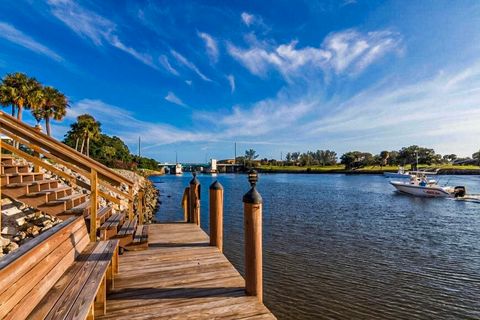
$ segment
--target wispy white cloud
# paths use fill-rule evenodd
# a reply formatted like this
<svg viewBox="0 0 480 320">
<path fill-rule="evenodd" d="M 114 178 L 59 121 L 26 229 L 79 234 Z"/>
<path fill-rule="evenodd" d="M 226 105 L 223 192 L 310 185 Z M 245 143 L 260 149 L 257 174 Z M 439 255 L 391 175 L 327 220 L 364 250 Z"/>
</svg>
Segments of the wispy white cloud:
<svg viewBox="0 0 480 320">
<path fill-rule="evenodd" d="M 236 88 L 235 79 L 235 78 L 232 74 L 226 76 L 229 82 L 230 87 L 231 89 L 231 93 L 234 93 Z"/>
<path fill-rule="evenodd" d="M 198 36 L 205 42 L 206 50 L 209 57 L 212 62 L 215 63 L 218 61 L 219 51 L 217 41 L 210 35 L 206 33 L 202 32 L 197 32 Z"/>
<path fill-rule="evenodd" d="M 211 82 L 212 80 L 206 76 L 197 68 L 195 64 L 191 62 L 186 58 L 182 55 L 176 51 L 172 49 L 170 52 L 173 57 L 175 58 L 178 63 L 186 67 L 196 73 L 199 77 L 205 81 Z"/>
<path fill-rule="evenodd" d="M 244 141 L 251 145 L 278 145 L 311 148 L 323 146 L 341 153 L 353 148 L 378 153 L 379 148 L 393 150 L 406 145 L 416 144 L 434 147 L 437 152 L 470 155 L 478 149 L 478 137 L 480 133 L 480 108 L 480 64 L 454 72 L 444 72 L 432 78 L 408 83 L 397 83 L 393 78 L 372 86 L 348 98 L 330 98 L 318 87 L 285 87 L 275 97 L 264 99 L 252 104 L 234 106 L 229 110 L 217 110 L 213 112 L 195 111 L 193 115 L 196 125 L 196 130 L 188 130 L 153 122 L 139 120 L 130 112 L 97 100 L 83 100 L 73 105 L 68 115 L 69 119 L 86 112 L 90 113 L 103 123 L 106 129 L 112 128 L 113 133 L 134 144 L 140 134 L 148 147 L 184 142 L 197 142 L 220 143 L 234 141 Z M 169 100 L 174 100 L 173 92 Z"/>
<path fill-rule="evenodd" d="M 197 132 L 190 130 L 184 130 L 165 124 L 140 120 L 134 116 L 134 114 L 124 109 L 117 106 L 111 105 L 100 100 L 92 99 L 83 99 L 78 102 L 73 104 L 67 116 L 70 121 L 74 120 L 79 114 L 89 113 L 102 123 L 103 130 L 108 134 L 115 135 L 125 140 L 128 144 L 133 145 L 138 141 L 138 136 L 142 136 L 142 142 L 146 148 L 156 145 L 162 145 L 171 144 L 179 142 L 191 142 L 208 141 L 214 138 L 213 134 L 202 132 Z"/>
<path fill-rule="evenodd" d="M 246 49 L 235 46 L 231 43 L 227 43 L 227 49 L 230 55 L 242 64 L 253 74 L 264 77 L 269 69 L 276 69 L 286 78 L 299 74 L 303 74 L 306 68 L 320 70 L 327 72 L 331 70 L 338 74 L 343 72 L 358 73 L 386 54 L 401 49 L 401 38 L 398 34 L 388 31 L 380 31 L 363 33 L 353 30 L 342 31 L 328 35 L 319 48 L 309 47 L 297 48 L 298 41 L 293 41 L 288 44 L 282 44 L 275 47 L 266 42 L 252 41 L 251 47 Z"/>
<path fill-rule="evenodd" d="M 116 31 L 117 25 L 111 21 L 92 11 L 85 9 L 77 3 L 71 0 L 48 0 L 48 3 L 51 7 L 53 15 L 64 23 L 78 35 L 91 41 L 97 46 L 101 46 L 106 43 L 133 56 L 136 59 L 147 65 L 156 69 L 158 68 L 150 55 L 140 52 L 121 41 Z"/>
<path fill-rule="evenodd" d="M 185 83 L 190 86 L 192 85 L 192 81 L 190 80 L 185 80 Z"/>
<path fill-rule="evenodd" d="M 52 50 L 35 40 L 21 31 L 17 29 L 12 25 L 4 22 L 0 22 L 0 37 L 9 41 L 32 51 L 46 56 L 56 61 L 63 61 L 63 58 Z"/>
<path fill-rule="evenodd" d="M 241 17 L 242 20 L 245 25 L 249 26 L 253 24 L 255 17 L 253 14 L 250 14 L 246 12 L 242 12 Z"/>
<path fill-rule="evenodd" d="M 166 70 L 170 73 L 176 76 L 178 76 L 180 75 L 178 71 L 174 68 L 171 65 L 168 59 L 165 55 L 161 55 L 159 58 L 159 61 L 160 63 L 164 68 Z"/>
<path fill-rule="evenodd" d="M 184 107 L 188 106 L 178 97 L 172 92 L 170 91 L 165 98 L 165 100 L 183 107 Z"/>
</svg>

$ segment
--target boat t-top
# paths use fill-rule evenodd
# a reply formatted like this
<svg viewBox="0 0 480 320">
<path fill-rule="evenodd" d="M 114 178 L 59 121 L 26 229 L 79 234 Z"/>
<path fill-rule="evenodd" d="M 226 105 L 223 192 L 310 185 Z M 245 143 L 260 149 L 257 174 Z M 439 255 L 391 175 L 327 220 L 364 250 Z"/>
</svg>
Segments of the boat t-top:
<svg viewBox="0 0 480 320">
<path fill-rule="evenodd" d="M 408 182 L 404 180 L 402 181 L 389 181 L 398 191 L 415 196 L 424 197 L 462 197 L 466 194 L 466 190 L 464 186 L 450 187 L 452 186 L 440 186 L 437 181 L 432 179 L 428 179 L 427 174 L 430 173 L 420 172 L 410 172 L 410 178 Z"/>
</svg>

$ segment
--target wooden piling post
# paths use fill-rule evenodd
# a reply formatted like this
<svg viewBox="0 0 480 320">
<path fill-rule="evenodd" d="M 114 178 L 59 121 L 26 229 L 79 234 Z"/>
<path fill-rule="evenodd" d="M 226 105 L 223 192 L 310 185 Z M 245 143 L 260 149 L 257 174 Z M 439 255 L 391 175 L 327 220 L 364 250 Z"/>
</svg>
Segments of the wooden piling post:
<svg viewBox="0 0 480 320">
<path fill-rule="evenodd" d="M 210 246 L 216 246 L 223 253 L 223 192 L 223 186 L 217 181 L 213 182 L 209 189 L 209 205 L 210 227 Z"/>
<path fill-rule="evenodd" d="M 250 296 L 256 296 L 260 302 L 263 302 L 263 274 L 262 269 L 263 265 L 262 258 L 262 199 L 256 188 L 256 184 L 258 180 L 258 176 L 256 170 L 251 170 L 248 175 L 248 179 L 251 185 L 251 189 L 243 196 L 244 210 L 244 229 L 245 251 L 245 272 L 246 294 Z"/>
<path fill-rule="evenodd" d="M 188 187 L 186 187 L 182 198 L 182 206 L 184 213 L 184 222 L 190 222 L 189 219 L 189 205 L 190 207 L 189 196 L 190 188 Z"/>
<path fill-rule="evenodd" d="M 91 192 L 90 197 L 90 242 L 96 242 L 97 238 L 96 233 L 97 235 L 97 221 L 98 199 L 98 177 L 96 169 L 91 169 L 90 182 L 90 188 Z"/>
<path fill-rule="evenodd" d="M 190 221 L 197 224 L 198 225 L 200 225 L 200 184 L 195 172 L 193 172 L 193 177 L 190 183 Z"/>
</svg>

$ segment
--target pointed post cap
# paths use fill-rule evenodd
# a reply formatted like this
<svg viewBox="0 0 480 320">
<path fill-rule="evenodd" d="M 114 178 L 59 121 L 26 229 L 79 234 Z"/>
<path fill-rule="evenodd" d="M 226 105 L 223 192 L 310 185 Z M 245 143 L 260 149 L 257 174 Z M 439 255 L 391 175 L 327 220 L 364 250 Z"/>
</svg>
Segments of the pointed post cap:
<svg viewBox="0 0 480 320">
<path fill-rule="evenodd" d="M 223 190 L 223 186 L 220 184 L 218 180 L 217 180 L 211 184 L 209 188 L 211 190 Z"/>
<path fill-rule="evenodd" d="M 190 180 L 190 185 L 198 185 L 199 183 L 198 179 L 197 178 L 197 174 L 194 170 L 192 173 L 193 177 L 191 181 Z"/>
<path fill-rule="evenodd" d="M 258 174 L 256 170 L 251 169 L 248 174 L 248 180 L 251 186 L 251 188 L 243 197 L 243 201 L 244 203 L 257 204 L 261 204 L 263 201 L 261 196 L 256 189 L 256 185 L 258 181 Z"/>
</svg>

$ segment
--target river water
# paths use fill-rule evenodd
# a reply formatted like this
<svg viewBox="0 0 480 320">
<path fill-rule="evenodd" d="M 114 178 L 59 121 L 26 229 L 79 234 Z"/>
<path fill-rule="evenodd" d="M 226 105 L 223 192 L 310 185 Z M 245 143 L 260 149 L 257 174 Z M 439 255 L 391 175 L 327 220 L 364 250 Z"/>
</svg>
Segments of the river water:
<svg viewBox="0 0 480 320">
<path fill-rule="evenodd" d="M 345 175 L 261 174 L 258 189 L 264 200 L 263 221 L 264 279 L 264 302 L 279 319 L 449 319 L 480 319 L 480 204 L 444 199 L 422 199 L 396 193 L 383 176 Z M 225 189 L 224 233 L 224 253 L 237 269 L 243 271 L 243 215 L 242 196 L 249 188 L 246 175 L 226 174 L 217 177 Z M 153 177 L 152 180 L 160 190 L 162 203 L 156 217 L 161 221 L 175 221 L 184 218 L 180 205 L 183 190 L 191 179 L 191 175 Z M 468 192 L 480 193 L 480 176 L 441 176 L 439 184 L 466 185 Z M 208 186 L 216 179 L 209 176 L 198 176 L 202 186 L 201 215 L 201 227 L 208 232 Z"/>
</svg>

